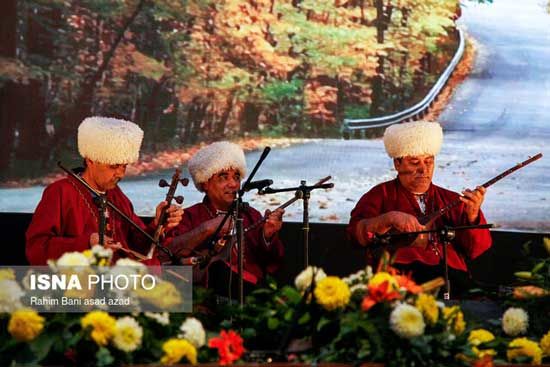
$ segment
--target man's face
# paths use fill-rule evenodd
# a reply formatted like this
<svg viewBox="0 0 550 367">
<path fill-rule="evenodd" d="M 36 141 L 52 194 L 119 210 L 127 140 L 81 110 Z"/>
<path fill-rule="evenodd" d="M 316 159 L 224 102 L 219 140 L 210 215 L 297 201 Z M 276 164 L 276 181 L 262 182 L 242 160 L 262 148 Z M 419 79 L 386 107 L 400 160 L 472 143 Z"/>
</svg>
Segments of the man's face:
<svg viewBox="0 0 550 367">
<path fill-rule="evenodd" d="M 88 182 L 91 186 L 103 192 L 115 188 L 119 182 L 125 175 L 127 164 L 107 164 L 94 162 L 88 159 L 86 161 L 86 170 L 84 174 L 92 182 Z"/>
<path fill-rule="evenodd" d="M 398 173 L 398 177 L 402 185 L 409 191 L 416 194 L 422 194 L 427 191 L 431 183 L 434 171 L 434 155 L 421 155 L 419 156 L 409 156 L 397 159 L 394 159 L 394 166 Z"/>
<path fill-rule="evenodd" d="M 203 189 L 215 208 L 221 210 L 227 210 L 235 199 L 236 194 L 240 187 L 241 180 L 241 176 L 238 170 L 230 168 L 230 169 L 221 171 L 213 175 L 207 182 L 203 184 Z"/>
</svg>

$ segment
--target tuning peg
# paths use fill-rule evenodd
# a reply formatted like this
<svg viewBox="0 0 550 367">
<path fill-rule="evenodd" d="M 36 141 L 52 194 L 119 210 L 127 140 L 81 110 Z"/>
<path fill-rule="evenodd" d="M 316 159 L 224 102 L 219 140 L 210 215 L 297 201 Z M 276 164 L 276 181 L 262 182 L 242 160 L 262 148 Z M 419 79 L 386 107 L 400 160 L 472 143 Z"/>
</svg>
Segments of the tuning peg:
<svg viewBox="0 0 550 367">
<path fill-rule="evenodd" d="M 168 182 L 164 179 L 160 179 L 159 182 L 159 187 L 167 187 L 169 186 Z"/>
<path fill-rule="evenodd" d="M 188 178 L 184 178 L 180 180 L 180 181 L 183 186 L 187 186 L 189 182 L 189 179 Z"/>
<path fill-rule="evenodd" d="M 177 196 L 175 198 L 174 196 L 174 200 L 179 204 L 182 204 L 184 200 L 183 196 Z"/>
</svg>

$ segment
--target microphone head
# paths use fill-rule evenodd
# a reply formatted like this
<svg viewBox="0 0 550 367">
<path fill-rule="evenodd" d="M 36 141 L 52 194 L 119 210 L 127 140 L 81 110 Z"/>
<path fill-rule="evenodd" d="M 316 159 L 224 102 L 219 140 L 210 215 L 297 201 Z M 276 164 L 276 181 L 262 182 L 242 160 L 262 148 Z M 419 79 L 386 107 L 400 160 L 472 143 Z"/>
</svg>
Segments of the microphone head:
<svg viewBox="0 0 550 367">
<path fill-rule="evenodd" d="M 247 184 L 244 189 L 244 191 L 250 191 L 256 189 L 259 191 L 266 187 L 271 186 L 269 185 L 273 184 L 273 180 L 269 179 L 263 179 L 265 180 L 252 181 Z"/>
</svg>

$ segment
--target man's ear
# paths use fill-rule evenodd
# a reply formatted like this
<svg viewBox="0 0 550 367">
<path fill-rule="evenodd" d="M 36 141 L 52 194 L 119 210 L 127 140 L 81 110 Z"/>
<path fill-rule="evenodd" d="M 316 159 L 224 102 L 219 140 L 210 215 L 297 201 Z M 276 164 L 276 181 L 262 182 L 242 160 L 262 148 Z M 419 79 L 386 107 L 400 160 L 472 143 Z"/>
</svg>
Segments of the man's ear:
<svg viewBox="0 0 550 367">
<path fill-rule="evenodd" d="M 394 158 L 393 161 L 394 167 L 396 171 L 398 171 L 401 164 L 402 160 L 401 158 Z"/>
<path fill-rule="evenodd" d="M 207 194 L 208 186 L 208 181 L 207 181 L 205 182 L 204 182 L 199 185 L 203 192 Z"/>
</svg>

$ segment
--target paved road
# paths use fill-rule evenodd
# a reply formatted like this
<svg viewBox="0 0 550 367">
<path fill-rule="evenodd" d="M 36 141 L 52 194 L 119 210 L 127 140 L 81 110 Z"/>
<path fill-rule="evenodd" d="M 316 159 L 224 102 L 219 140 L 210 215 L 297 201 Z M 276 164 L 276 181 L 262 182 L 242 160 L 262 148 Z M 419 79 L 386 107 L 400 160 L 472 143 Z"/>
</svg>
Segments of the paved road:
<svg viewBox="0 0 550 367">
<path fill-rule="evenodd" d="M 543 1 L 533 0 L 518 2 L 514 0 L 499 0 L 487 5 L 466 2 L 461 23 L 478 42 L 478 55 L 473 73 L 457 90 L 452 100 L 440 119 L 445 129 L 445 143 L 436 163 L 435 183 L 455 191 L 480 184 L 531 155 L 543 151 L 544 158 L 501 181 L 489 189 L 483 208 L 489 220 L 504 228 L 515 229 L 534 229 L 550 232 L 550 151 L 548 147 L 550 140 L 550 17 L 545 10 Z M 375 184 L 395 177 L 390 159 L 385 155 L 382 142 L 378 140 L 317 140 L 283 149 L 274 149 L 256 177 L 275 179 L 274 187 L 297 186 L 302 178 L 311 183 L 329 174 L 334 177 L 335 189 L 327 192 L 313 192 L 311 202 L 311 221 L 347 222 L 351 210 L 361 195 Z M 135 204 L 137 212 L 151 215 L 155 204 L 163 198 L 162 190 L 153 188 L 160 177 L 170 177 L 170 172 L 161 172 L 127 180 L 120 185 Z M 42 187 L 24 189 L 0 190 L 0 211 L 33 211 L 41 195 Z M 250 195 L 246 198 L 259 208 L 273 207 L 292 196 L 288 194 L 275 198 Z M 301 221 L 301 206 L 296 204 L 287 210 L 287 220 Z M 199 201 L 201 195 L 190 188 L 183 191 L 188 203 Z M 253 165 L 260 153 L 256 152 L 247 155 L 249 166 Z"/>
</svg>

